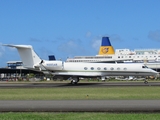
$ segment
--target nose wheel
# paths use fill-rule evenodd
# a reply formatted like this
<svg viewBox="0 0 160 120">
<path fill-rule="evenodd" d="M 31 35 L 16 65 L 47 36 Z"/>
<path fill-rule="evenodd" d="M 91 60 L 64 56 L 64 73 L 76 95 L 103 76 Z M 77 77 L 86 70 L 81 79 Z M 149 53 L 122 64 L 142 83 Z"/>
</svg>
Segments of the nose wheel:
<svg viewBox="0 0 160 120">
<path fill-rule="evenodd" d="M 148 81 L 146 80 L 143 82 L 146 84 L 148 84 Z"/>
</svg>

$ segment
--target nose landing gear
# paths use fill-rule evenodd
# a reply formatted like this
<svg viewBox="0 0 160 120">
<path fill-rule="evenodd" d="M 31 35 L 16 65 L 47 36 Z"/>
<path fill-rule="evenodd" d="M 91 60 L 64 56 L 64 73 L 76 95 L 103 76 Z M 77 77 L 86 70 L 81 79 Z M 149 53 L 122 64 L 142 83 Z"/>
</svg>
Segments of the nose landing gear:
<svg viewBox="0 0 160 120">
<path fill-rule="evenodd" d="M 148 84 L 148 81 L 146 80 L 143 82 L 146 84 Z"/>
</svg>

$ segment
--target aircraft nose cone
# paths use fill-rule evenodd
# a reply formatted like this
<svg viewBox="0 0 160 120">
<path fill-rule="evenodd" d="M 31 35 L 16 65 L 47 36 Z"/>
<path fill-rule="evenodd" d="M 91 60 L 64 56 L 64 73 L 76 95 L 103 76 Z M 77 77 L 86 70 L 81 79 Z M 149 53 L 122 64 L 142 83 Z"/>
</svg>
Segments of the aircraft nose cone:
<svg viewBox="0 0 160 120">
<path fill-rule="evenodd" d="M 151 70 L 151 74 L 152 72 L 155 76 L 156 75 L 160 73 L 154 70 Z"/>
</svg>

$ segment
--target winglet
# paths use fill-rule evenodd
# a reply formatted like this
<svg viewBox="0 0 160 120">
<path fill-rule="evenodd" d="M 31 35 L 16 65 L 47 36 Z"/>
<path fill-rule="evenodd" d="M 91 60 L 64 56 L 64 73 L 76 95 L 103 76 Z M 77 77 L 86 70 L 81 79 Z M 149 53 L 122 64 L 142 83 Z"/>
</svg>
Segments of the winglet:
<svg viewBox="0 0 160 120">
<path fill-rule="evenodd" d="M 99 50 L 99 55 L 106 55 L 111 54 L 115 54 L 114 49 L 111 44 L 109 38 L 110 37 L 102 37 L 102 43 Z"/>
</svg>

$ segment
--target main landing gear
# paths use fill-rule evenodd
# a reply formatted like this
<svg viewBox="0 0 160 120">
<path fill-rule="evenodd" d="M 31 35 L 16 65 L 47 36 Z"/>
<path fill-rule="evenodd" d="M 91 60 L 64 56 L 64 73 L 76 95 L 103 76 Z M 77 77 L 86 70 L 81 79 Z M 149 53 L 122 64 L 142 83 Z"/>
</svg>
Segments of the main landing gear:
<svg viewBox="0 0 160 120">
<path fill-rule="evenodd" d="M 71 84 L 77 84 L 79 81 L 79 77 L 72 77 L 71 80 Z"/>
</svg>

